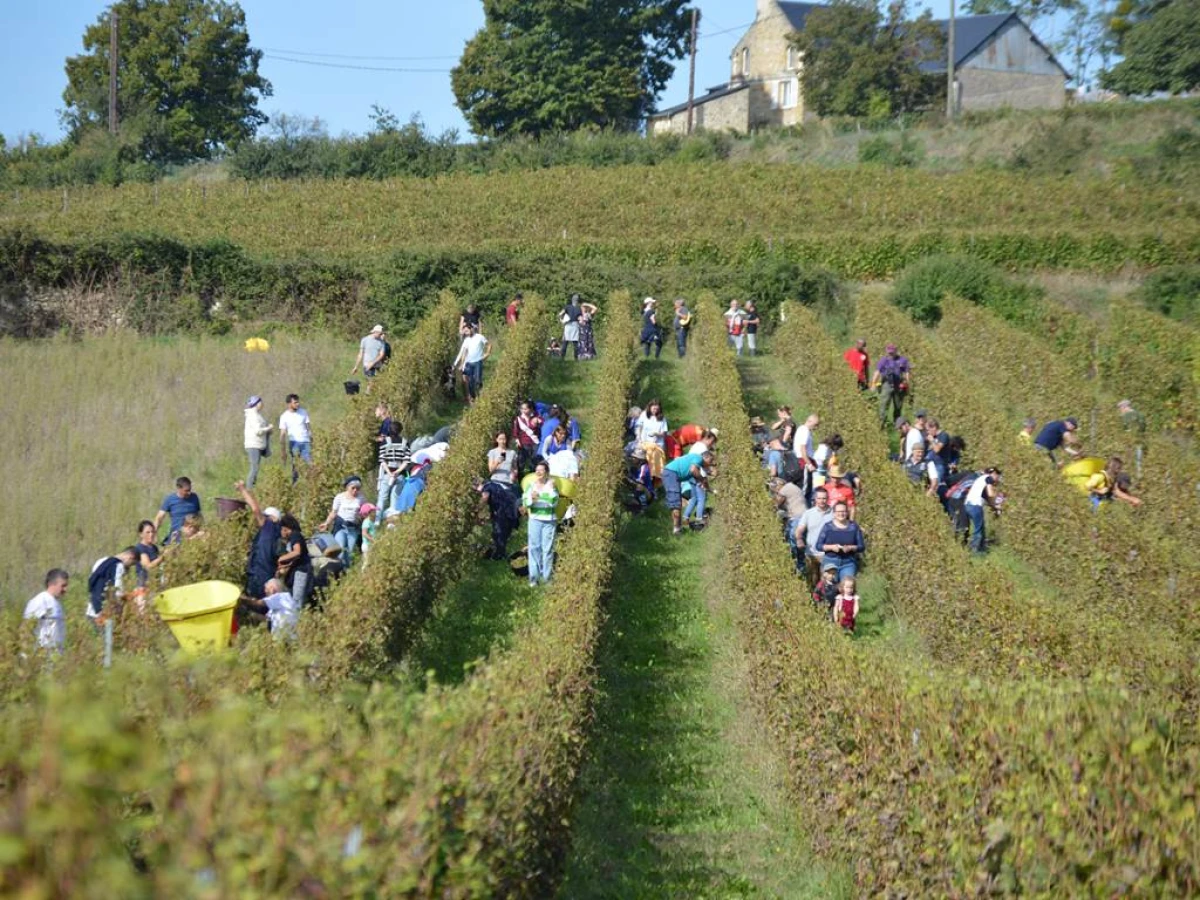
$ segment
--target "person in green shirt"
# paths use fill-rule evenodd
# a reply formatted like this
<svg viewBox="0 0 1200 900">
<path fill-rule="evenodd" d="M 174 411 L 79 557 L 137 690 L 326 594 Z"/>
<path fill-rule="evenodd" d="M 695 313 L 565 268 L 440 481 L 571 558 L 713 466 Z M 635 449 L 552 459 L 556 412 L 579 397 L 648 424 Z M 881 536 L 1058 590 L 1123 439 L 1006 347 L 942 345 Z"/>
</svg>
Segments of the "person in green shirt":
<svg viewBox="0 0 1200 900">
<path fill-rule="evenodd" d="M 559 496 L 554 480 L 549 473 L 549 467 L 545 460 L 539 459 L 535 466 L 533 479 L 522 494 L 522 505 L 529 517 L 528 538 L 529 582 L 531 586 L 548 582 L 552 574 L 553 562 L 553 550 L 557 529 L 556 509 Z"/>
</svg>

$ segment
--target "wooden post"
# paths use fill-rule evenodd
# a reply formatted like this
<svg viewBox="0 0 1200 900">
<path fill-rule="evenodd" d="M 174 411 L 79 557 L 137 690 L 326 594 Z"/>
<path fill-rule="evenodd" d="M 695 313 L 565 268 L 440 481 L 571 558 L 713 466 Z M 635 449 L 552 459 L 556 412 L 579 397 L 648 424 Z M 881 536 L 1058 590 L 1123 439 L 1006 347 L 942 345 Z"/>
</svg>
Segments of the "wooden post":
<svg viewBox="0 0 1200 900">
<path fill-rule="evenodd" d="M 694 115 L 694 99 L 697 33 L 699 16 L 698 8 L 693 7 L 691 12 L 690 45 L 690 60 L 687 111 L 687 125 L 686 134 L 691 135 L 693 131 Z"/>
<path fill-rule="evenodd" d="M 62 212 L 65 213 L 68 211 L 69 205 L 68 189 L 65 185 L 63 188 L 62 201 Z"/>
<path fill-rule="evenodd" d="M 117 88 L 118 70 L 118 15 L 114 9 L 110 13 L 110 55 L 109 78 L 109 133 L 115 136 L 118 130 Z"/>
<path fill-rule="evenodd" d="M 950 0 L 949 7 L 948 41 L 947 54 L 947 98 L 946 115 L 949 122 L 954 120 L 956 112 L 955 65 L 955 0 Z"/>
</svg>

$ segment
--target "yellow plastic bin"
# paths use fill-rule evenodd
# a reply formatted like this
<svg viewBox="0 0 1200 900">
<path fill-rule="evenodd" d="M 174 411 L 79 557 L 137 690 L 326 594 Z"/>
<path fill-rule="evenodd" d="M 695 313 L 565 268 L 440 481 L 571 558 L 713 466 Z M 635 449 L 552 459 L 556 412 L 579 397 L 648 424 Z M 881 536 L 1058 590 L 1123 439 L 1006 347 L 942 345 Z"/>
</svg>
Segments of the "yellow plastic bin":
<svg viewBox="0 0 1200 900">
<path fill-rule="evenodd" d="M 231 638 L 235 611 L 242 589 L 238 586 L 224 581 L 207 581 L 170 589 L 161 593 L 155 598 L 154 605 L 164 622 L 168 625 L 184 652 L 195 655 L 217 652 L 228 648 Z"/>
<path fill-rule="evenodd" d="M 1086 485 L 1089 478 L 1104 469 L 1106 464 L 1105 459 L 1097 457 L 1086 457 L 1065 465 L 1061 471 L 1064 478 L 1071 484 L 1086 493 L 1087 489 Z"/>
</svg>

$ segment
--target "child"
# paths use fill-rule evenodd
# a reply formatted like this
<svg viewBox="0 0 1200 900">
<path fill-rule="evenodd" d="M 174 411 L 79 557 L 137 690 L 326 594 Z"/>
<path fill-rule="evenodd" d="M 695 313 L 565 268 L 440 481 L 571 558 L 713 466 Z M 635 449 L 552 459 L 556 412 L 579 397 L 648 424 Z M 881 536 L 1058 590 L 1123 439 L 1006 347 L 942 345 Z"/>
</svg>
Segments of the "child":
<svg viewBox="0 0 1200 900">
<path fill-rule="evenodd" d="M 367 567 L 370 551 L 376 539 L 379 525 L 375 515 L 377 507 L 371 503 L 366 503 L 361 506 L 362 522 L 362 543 L 363 569 Z"/>
<path fill-rule="evenodd" d="M 1023 419 L 1023 426 L 1018 435 L 1018 439 L 1021 444 L 1027 446 L 1032 446 L 1034 438 L 1034 433 L 1037 426 L 1037 419 L 1029 418 Z"/>
<path fill-rule="evenodd" d="M 859 612 L 859 598 L 855 591 L 856 584 L 854 577 L 848 577 L 842 580 L 833 608 L 832 613 L 834 622 L 842 627 L 845 632 L 852 634 L 855 628 L 856 619 Z"/>
<path fill-rule="evenodd" d="M 823 569 L 821 579 L 812 593 L 813 606 L 819 610 L 823 608 L 827 615 L 833 609 L 838 593 L 837 573 L 838 569 L 837 564 L 829 563 Z"/>
<path fill-rule="evenodd" d="M 294 639 L 297 634 L 299 607 L 280 579 L 272 578 L 267 581 L 264 587 L 265 597 L 261 600 L 251 597 L 242 597 L 243 603 L 252 609 L 266 616 L 270 630 L 273 635 L 287 639 Z"/>
</svg>

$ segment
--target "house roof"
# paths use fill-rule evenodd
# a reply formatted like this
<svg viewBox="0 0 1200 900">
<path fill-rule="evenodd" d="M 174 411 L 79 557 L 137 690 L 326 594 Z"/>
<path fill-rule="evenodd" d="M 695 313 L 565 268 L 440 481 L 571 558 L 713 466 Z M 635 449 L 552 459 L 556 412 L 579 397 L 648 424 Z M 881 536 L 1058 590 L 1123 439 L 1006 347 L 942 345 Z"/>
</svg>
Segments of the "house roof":
<svg viewBox="0 0 1200 900">
<path fill-rule="evenodd" d="M 778 6 L 794 31 L 800 31 L 804 29 L 808 15 L 813 10 L 824 5 L 820 4 L 797 2 L 777 2 Z"/>
<path fill-rule="evenodd" d="M 746 82 L 740 81 L 720 85 L 708 89 L 707 93 L 694 98 L 694 105 L 698 106 L 703 103 L 729 95 L 745 89 L 750 85 Z M 687 103 L 685 102 L 651 114 L 649 118 L 669 117 L 686 111 Z"/>
<path fill-rule="evenodd" d="M 1049 48 L 1045 46 L 1020 18 L 1015 12 L 996 14 L 955 17 L 955 68 L 959 67 L 991 40 L 994 36 L 1012 20 L 1016 20 L 1020 24 L 1028 31 L 1034 43 L 1045 51 L 1054 65 L 1066 72 Z M 945 59 L 935 62 L 921 63 L 921 69 L 930 72 L 946 71 Z M 948 18 L 933 21 L 948 38 L 949 24 Z"/>
</svg>

